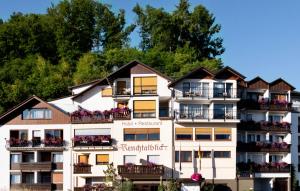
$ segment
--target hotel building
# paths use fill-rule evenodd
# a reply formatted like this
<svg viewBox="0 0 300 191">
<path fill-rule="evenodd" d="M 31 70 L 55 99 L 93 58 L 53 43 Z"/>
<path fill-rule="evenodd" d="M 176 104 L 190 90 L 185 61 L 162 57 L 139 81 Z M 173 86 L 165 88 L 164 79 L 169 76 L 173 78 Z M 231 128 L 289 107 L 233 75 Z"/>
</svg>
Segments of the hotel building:
<svg viewBox="0 0 300 191">
<path fill-rule="evenodd" d="M 297 103 L 297 94 L 293 92 L 294 88 L 282 79 L 269 83 L 259 78 L 246 82 L 244 76 L 230 67 L 226 67 L 214 73 L 204 68 L 199 68 L 180 78 L 175 81 L 146 65 L 137 61 L 132 61 L 104 78 L 76 86 L 70 87 L 71 96 L 52 101 L 46 102 L 35 96 L 31 97 L 0 116 L 0 150 L 2 163 L 0 185 L 0 190 L 66 190 L 82 191 L 89 185 L 93 190 L 106 181 L 104 172 L 112 162 L 121 180 L 132 180 L 135 190 L 156 191 L 161 181 L 175 179 L 181 184 L 181 190 L 199 191 L 199 183 L 191 181 L 191 174 L 200 173 L 206 182 L 227 187 L 234 191 L 245 190 L 271 190 L 275 188 L 290 191 L 291 178 L 290 173 L 291 160 L 298 164 L 298 147 L 294 140 L 298 143 L 298 115 L 290 102 Z M 299 165 L 295 165 L 297 172 Z"/>
</svg>

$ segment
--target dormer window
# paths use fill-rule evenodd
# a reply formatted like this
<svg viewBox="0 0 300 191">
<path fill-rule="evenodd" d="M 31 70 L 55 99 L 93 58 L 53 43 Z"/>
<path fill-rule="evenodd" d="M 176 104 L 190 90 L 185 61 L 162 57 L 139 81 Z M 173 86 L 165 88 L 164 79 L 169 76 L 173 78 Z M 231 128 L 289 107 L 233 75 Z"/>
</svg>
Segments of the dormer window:
<svg viewBox="0 0 300 191">
<path fill-rule="evenodd" d="M 23 111 L 22 115 L 22 119 L 51 119 L 52 117 L 52 111 L 48 109 L 42 108 L 36 108 L 32 109 L 27 109 Z"/>
</svg>

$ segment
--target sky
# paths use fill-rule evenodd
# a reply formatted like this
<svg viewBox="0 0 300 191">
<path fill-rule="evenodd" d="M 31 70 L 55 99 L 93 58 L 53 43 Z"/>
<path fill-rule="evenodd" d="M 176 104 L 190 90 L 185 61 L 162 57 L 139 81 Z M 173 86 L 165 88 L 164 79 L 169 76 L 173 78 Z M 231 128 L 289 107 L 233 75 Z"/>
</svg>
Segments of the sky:
<svg viewBox="0 0 300 191">
<path fill-rule="evenodd" d="M 226 50 L 222 56 L 220 56 L 225 66 L 230 66 L 248 78 L 245 80 L 250 80 L 256 76 L 260 76 L 267 81 L 270 82 L 280 77 L 287 81 L 300 91 L 300 65 L 299 61 L 300 51 L 300 1 L 296 0 L 291 0 L 287 1 L 281 0 L 243 0 L 190 0 L 191 9 L 198 4 L 204 5 L 216 18 L 216 22 L 222 26 L 219 36 L 223 38 L 223 44 Z M 6 21 L 13 12 L 32 13 L 45 13 L 47 8 L 53 3 L 56 4 L 60 0 L 0 0 L 0 18 Z M 132 13 L 132 9 L 138 2 L 142 7 L 148 4 L 154 7 L 162 7 L 168 11 L 173 11 L 179 0 L 100 0 L 103 2 L 112 5 L 112 9 L 116 12 L 120 9 L 125 9 L 127 22 L 132 23 L 137 17 Z M 138 46 L 139 38 L 138 31 L 134 31 L 131 35 L 131 46 Z"/>
</svg>

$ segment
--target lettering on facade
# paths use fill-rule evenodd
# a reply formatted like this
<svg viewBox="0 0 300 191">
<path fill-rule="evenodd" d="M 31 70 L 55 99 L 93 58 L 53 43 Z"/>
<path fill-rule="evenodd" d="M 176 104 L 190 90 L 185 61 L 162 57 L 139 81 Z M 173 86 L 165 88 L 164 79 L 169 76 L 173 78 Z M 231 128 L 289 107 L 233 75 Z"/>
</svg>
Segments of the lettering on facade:
<svg viewBox="0 0 300 191">
<path fill-rule="evenodd" d="M 161 121 L 157 122 L 148 122 L 138 121 L 134 122 L 130 121 L 131 122 L 122 122 L 122 126 L 158 126 L 162 125 L 162 122 Z"/>
<path fill-rule="evenodd" d="M 135 145 L 133 146 L 125 144 L 122 144 L 118 147 L 123 151 L 135 151 L 140 153 L 144 151 L 162 151 L 167 150 L 167 146 L 163 144 L 159 145 L 160 144 L 155 144 L 139 145 Z"/>
</svg>

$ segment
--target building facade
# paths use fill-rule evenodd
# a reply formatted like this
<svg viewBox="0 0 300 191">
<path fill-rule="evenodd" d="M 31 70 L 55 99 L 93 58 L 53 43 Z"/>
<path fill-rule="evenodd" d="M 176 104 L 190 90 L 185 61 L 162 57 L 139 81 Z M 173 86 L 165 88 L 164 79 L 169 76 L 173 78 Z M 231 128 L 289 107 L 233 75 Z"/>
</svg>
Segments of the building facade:
<svg viewBox="0 0 300 191">
<path fill-rule="evenodd" d="M 199 68 L 180 78 L 175 81 L 144 64 L 134 60 L 104 78 L 76 86 L 70 87 L 71 96 L 52 101 L 46 102 L 35 96 L 31 97 L 0 116 L 0 150 L 3 168 L 0 172 L 0 190 L 72 190 L 79 191 L 88 188 L 95 190 L 106 181 L 104 172 L 109 164 L 113 164 L 121 180 L 132 180 L 135 190 L 156 191 L 160 183 L 172 179 L 177 180 L 182 191 L 200 190 L 199 183 L 191 180 L 191 175 L 200 173 L 207 183 L 224 186 L 228 190 L 277 190 L 291 190 L 291 164 L 294 164 L 296 172 L 298 172 L 298 119 L 297 104 L 300 100 L 291 85 L 281 79 L 268 83 L 260 78 L 256 78 L 250 81 L 245 81 L 245 77 L 230 67 L 226 67 L 214 73 L 204 68 Z"/>
</svg>

